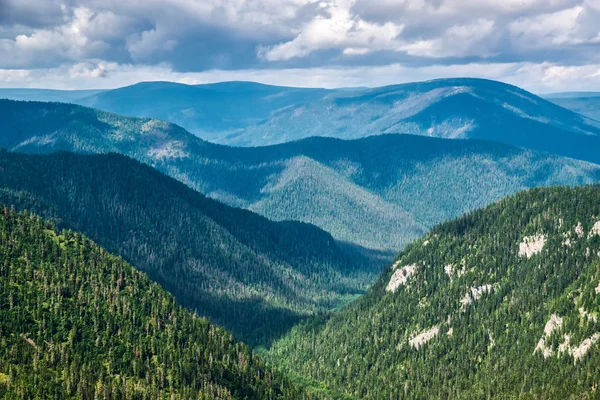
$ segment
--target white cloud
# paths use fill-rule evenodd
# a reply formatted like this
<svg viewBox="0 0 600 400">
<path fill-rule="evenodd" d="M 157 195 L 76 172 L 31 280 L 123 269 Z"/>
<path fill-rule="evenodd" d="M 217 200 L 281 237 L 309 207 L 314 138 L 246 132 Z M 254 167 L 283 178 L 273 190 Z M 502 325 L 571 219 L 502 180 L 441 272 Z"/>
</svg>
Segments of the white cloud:
<svg viewBox="0 0 600 400">
<path fill-rule="evenodd" d="M 463 25 L 456 25 L 451 27 L 439 37 L 429 40 L 421 40 L 405 44 L 398 49 L 406 52 L 411 55 L 433 57 L 462 57 L 476 54 L 484 57 L 492 54 L 495 48 L 495 44 L 489 41 L 483 42 L 494 32 L 494 21 L 483 19 L 479 19 L 471 23 Z"/>
<path fill-rule="evenodd" d="M 10 87 L 19 86 L 28 81 L 30 74 L 30 72 L 26 70 L 20 70 L 16 69 L 8 70 L 4 70 L 0 69 L 0 84 L 6 87 Z"/>
<path fill-rule="evenodd" d="M 259 55 L 269 61 L 287 60 L 292 58 L 303 57 L 315 51 L 333 49 L 341 49 L 344 53 L 349 55 L 366 54 L 372 51 L 385 50 L 392 50 L 398 46 L 397 40 L 403 29 L 403 25 L 396 25 L 390 22 L 380 24 L 370 23 L 351 13 L 351 7 L 355 4 L 355 0 L 330 0 L 319 3 L 319 7 L 323 10 L 324 15 L 316 15 L 310 22 L 303 26 L 293 40 L 269 47 L 262 47 L 259 51 Z"/>
<path fill-rule="evenodd" d="M 525 63 L 476 63 L 461 65 L 418 67 L 410 67 L 397 64 L 381 66 L 306 68 L 271 70 L 258 69 L 233 71 L 215 70 L 193 73 L 176 72 L 167 65 L 125 65 L 97 61 L 62 66 L 57 68 L 28 70 L 0 70 L 0 87 L 42 87 L 60 89 L 111 88 L 129 85 L 142 81 L 171 81 L 189 84 L 195 84 L 234 80 L 245 80 L 277 85 L 308 87 L 326 87 L 379 86 L 448 77 L 477 77 L 504 81 L 534 92 L 542 93 L 572 90 L 600 90 L 600 64 L 577 67 L 558 65 L 546 63 L 537 64 Z"/>
<path fill-rule="evenodd" d="M 0 40 L 0 65 L 12 67 L 26 67 L 31 64 L 57 61 L 72 60 L 76 61 L 100 55 L 109 50 L 110 46 L 104 39 L 117 37 L 123 32 L 127 19 L 108 12 L 97 13 L 87 8 L 75 8 L 70 16 L 65 10 L 64 23 L 51 28 L 35 29 L 31 33 L 17 35 L 13 40 L 9 39 Z"/>
<path fill-rule="evenodd" d="M 133 34 L 127 38 L 126 47 L 129 52 L 135 60 L 143 60 L 158 53 L 162 53 L 172 51 L 177 44 L 177 40 L 167 38 L 159 31 L 153 29 Z"/>
<path fill-rule="evenodd" d="M 577 6 L 572 8 L 552 13 L 519 19 L 509 25 L 509 30 L 514 40 L 515 45 L 524 49 L 535 49 L 551 47 L 555 45 L 570 44 L 578 44 L 583 42 L 587 39 L 577 35 L 578 18 L 583 10 L 583 6 Z"/>
</svg>

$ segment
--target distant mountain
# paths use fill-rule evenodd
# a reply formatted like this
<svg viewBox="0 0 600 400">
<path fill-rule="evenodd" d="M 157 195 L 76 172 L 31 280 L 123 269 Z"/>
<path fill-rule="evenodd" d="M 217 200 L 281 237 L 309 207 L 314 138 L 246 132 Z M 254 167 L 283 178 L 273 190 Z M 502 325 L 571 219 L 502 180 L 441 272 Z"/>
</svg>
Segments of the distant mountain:
<svg viewBox="0 0 600 400">
<path fill-rule="evenodd" d="M 365 296 L 328 318 L 318 318 L 302 324 L 274 345 L 269 354 L 283 369 L 331 386 L 357 398 L 365 399 L 438 398 L 442 399 L 503 398 L 596 398 L 600 381 L 600 187 L 536 189 L 521 193 L 459 219 L 437 226 L 424 237 L 406 248 Z"/>
<path fill-rule="evenodd" d="M 306 393 L 302 393 L 279 374 L 269 368 L 244 345 L 233 340 L 230 334 L 178 305 L 170 294 L 119 258 L 110 254 L 79 233 L 55 230 L 53 226 L 32 215 L 15 213 L 0 205 L 0 327 L 2 345 L 0 349 L 0 398 L 22 398 L 91 399 L 97 398 L 180 399 L 286 399 L 313 398 Z"/>
<path fill-rule="evenodd" d="M 560 106 L 573 111 L 590 118 L 600 121 L 600 93 L 596 96 L 592 96 L 590 93 L 583 97 L 565 97 L 549 98 L 547 99 Z"/>
<path fill-rule="evenodd" d="M 101 245 L 138 267 L 175 296 L 180 303 L 230 330 L 239 338 L 252 345 L 265 344 L 308 315 L 342 306 L 364 291 L 380 271 L 380 265 L 360 253 L 358 249 L 338 245 L 329 234 L 311 225 L 295 222 L 273 222 L 249 211 L 229 207 L 206 197 L 151 168 L 136 161 L 117 154 L 91 156 L 60 153 L 49 155 L 29 155 L 2 151 L 0 155 L 0 203 L 22 210 L 26 209 L 53 220 L 61 227 L 82 232 Z"/>
<path fill-rule="evenodd" d="M 555 93 L 551 93 L 539 95 L 542 97 L 548 99 L 556 99 L 579 98 L 600 97 L 600 92 L 559 92 Z"/>
<path fill-rule="evenodd" d="M 95 95 L 102 92 L 104 90 L 62 90 L 40 89 L 29 89 L 25 88 L 17 89 L 6 89 L 0 88 L 0 99 L 4 99 L 28 101 L 64 102 L 71 103 L 83 98 Z"/>
<path fill-rule="evenodd" d="M 283 143 L 313 136 L 319 136 L 352 139 L 387 133 L 407 133 L 434 137 L 490 140 L 594 162 L 600 162 L 600 155 L 594 150 L 600 147 L 600 122 L 590 120 L 516 87 L 499 82 L 477 79 L 442 79 L 432 81 L 389 86 L 379 88 L 336 90 L 286 88 L 239 82 L 192 86 L 162 82 L 150 82 L 105 92 L 83 99 L 77 103 L 120 114 L 157 118 L 176 123 L 202 138 L 215 143 L 238 146 L 259 146 Z"/>
<path fill-rule="evenodd" d="M 82 105 L 129 116 L 146 117 L 165 120 L 179 125 L 206 140 L 227 144 L 229 135 L 233 138 L 249 127 L 259 124 L 270 117 L 273 112 L 297 105 L 318 100 L 335 91 L 320 89 L 307 89 L 272 86 L 249 82 L 228 82 L 200 85 L 188 85 L 169 82 L 144 82 L 138 84 L 96 94 L 73 102 Z"/>
<path fill-rule="evenodd" d="M 12 150 L 41 153 L 63 150 L 92 153 L 119 152 L 153 166 L 207 195 L 233 206 L 250 209 L 275 220 L 293 219 L 314 224 L 332 233 L 336 239 L 374 249 L 396 251 L 437 223 L 483 206 L 522 189 L 538 186 L 587 184 L 600 181 L 600 166 L 496 143 L 473 140 L 447 140 L 409 135 L 384 135 L 349 141 L 327 138 L 310 138 L 297 142 L 258 148 L 233 148 L 204 142 L 175 125 L 160 121 L 123 117 L 73 105 L 0 101 L 0 146 Z"/>
</svg>

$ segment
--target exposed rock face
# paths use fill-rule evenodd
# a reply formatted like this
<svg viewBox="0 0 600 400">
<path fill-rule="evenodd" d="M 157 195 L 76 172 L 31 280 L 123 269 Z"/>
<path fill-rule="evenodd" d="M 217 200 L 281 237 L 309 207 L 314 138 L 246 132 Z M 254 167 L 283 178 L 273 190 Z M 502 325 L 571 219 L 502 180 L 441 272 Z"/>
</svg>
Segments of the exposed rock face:
<svg viewBox="0 0 600 400">
<path fill-rule="evenodd" d="M 595 314 L 591 314 L 586 311 L 583 307 L 579 307 L 578 312 L 579 310 L 579 313 L 582 318 L 587 320 L 591 322 L 597 322 L 597 317 Z"/>
<path fill-rule="evenodd" d="M 453 272 L 454 268 L 452 264 L 447 264 L 449 265 L 445 265 L 444 269 L 446 274 L 451 277 Z"/>
<path fill-rule="evenodd" d="M 386 292 L 387 291 L 395 292 L 399 286 L 405 286 L 409 278 L 413 276 L 416 272 L 419 267 L 415 264 L 411 264 L 398 269 L 394 273 L 391 278 L 386 288 Z"/>
<path fill-rule="evenodd" d="M 550 318 L 546 324 L 544 329 L 544 333 L 542 337 L 539 341 L 534 351 L 534 352 L 540 350 L 545 358 L 552 356 L 553 352 L 552 348 L 546 347 L 546 340 L 555 330 L 559 329 L 562 325 L 563 321 L 562 317 L 555 314 L 551 314 Z"/>
<path fill-rule="evenodd" d="M 417 349 L 425 344 L 438 335 L 439 331 L 439 326 L 433 326 L 433 327 L 414 336 L 409 340 L 409 345 L 412 347 Z"/>
<path fill-rule="evenodd" d="M 565 334 L 563 338 L 563 342 L 559 345 L 558 350 L 559 354 L 566 352 L 573 357 L 575 363 L 581 359 L 591 348 L 600 338 L 600 333 L 596 333 L 588 338 L 582 341 L 577 347 L 571 346 L 571 335 Z"/>
<path fill-rule="evenodd" d="M 182 142 L 176 141 L 171 141 L 154 147 L 147 151 L 148 156 L 158 160 L 163 159 L 169 160 L 174 159 L 178 159 L 189 158 L 189 153 L 185 151 L 185 146 Z"/>
<path fill-rule="evenodd" d="M 600 333 L 595 333 L 594 335 L 584 340 L 577 346 L 571 346 L 571 335 L 564 333 L 563 340 L 558 347 L 558 355 L 565 352 L 572 356 L 575 362 L 581 359 L 600 338 Z M 550 347 L 548 347 L 546 341 L 551 334 L 562 326 L 563 322 L 563 318 L 553 313 L 544 328 L 544 333 L 533 352 L 541 351 L 545 359 L 550 357 L 554 354 L 554 350 Z M 582 308 L 578 309 L 582 317 L 589 318 L 590 315 Z"/>
<path fill-rule="evenodd" d="M 472 304 L 474 300 L 478 300 L 483 294 L 491 293 L 493 290 L 493 286 L 490 284 L 486 284 L 478 287 L 471 287 L 469 290 L 461 300 L 462 307 L 463 311 L 465 310 L 468 305 Z"/>
<path fill-rule="evenodd" d="M 584 356 L 596 342 L 600 337 L 600 333 L 596 333 L 591 337 L 586 339 L 578 346 L 574 348 L 571 348 L 569 352 L 572 356 L 576 362 Z"/>
<path fill-rule="evenodd" d="M 537 235 L 524 237 L 522 241 L 519 246 L 519 256 L 524 256 L 530 258 L 536 254 L 540 253 L 544 247 L 546 242 L 546 236 L 542 234 Z"/>
<path fill-rule="evenodd" d="M 574 229 L 575 230 L 575 234 L 579 237 L 582 237 L 584 235 L 584 231 L 582 226 L 581 223 L 582 222 L 578 222 Z"/>
<path fill-rule="evenodd" d="M 596 235 L 600 235 L 600 221 L 597 221 L 592 228 L 589 233 L 589 235 L 590 237 Z"/>
</svg>

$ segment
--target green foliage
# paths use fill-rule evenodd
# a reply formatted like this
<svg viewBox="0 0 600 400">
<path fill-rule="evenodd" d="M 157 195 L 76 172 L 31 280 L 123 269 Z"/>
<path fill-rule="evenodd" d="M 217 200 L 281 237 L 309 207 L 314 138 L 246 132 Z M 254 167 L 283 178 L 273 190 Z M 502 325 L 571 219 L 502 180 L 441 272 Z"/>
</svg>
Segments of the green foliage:
<svg viewBox="0 0 600 400">
<path fill-rule="evenodd" d="M 30 214 L 18 214 L 0 206 L 0 397 L 10 399 L 38 398 L 83 399 L 103 398 L 158 399 L 309 399 L 315 396 L 301 393 L 295 386 L 268 367 L 244 345 L 234 341 L 229 333 L 177 304 L 174 298 L 158 285 L 117 257 L 113 256 L 80 234 L 69 231 L 57 232 L 51 225 Z"/>
<path fill-rule="evenodd" d="M 180 303 L 226 328 L 251 345 L 268 344 L 300 320 L 318 311 L 339 308 L 363 293 L 380 271 L 379 262 L 375 262 L 350 247 L 340 247 L 329 234 L 311 225 L 294 222 L 272 222 L 249 211 L 232 208 L 205 197 L 182 184 L 138 162 L 117 154 L 90 156 L 61 153 L 50 155 L 30 155 L 0 151 L 0 201 L 19 210 L 27 209 L 52 220 L 61 227 L 81 232 L 142 270 L 176 297 Z"/>
<path fill-rule="evenodd" d="M 437 226 L 423 238 L 408 246 L 365 296 L 333 315 L 311 319 L 301 324 L 272 347 L 269 356 L 285 370 L 310 378 L 353 396 L 366 399 L 429 398 L 573 398 L 600 398 L 600 339 L 600 322 L 600 186 L 573 189 L 567 188 L 536 189 L 523 192 L 456 220 Z M 415 275 L 393 292 L 385 289 L 398 269 L 413 264 L 418 266 Z M 545 243 L 530 258 L 519 254 L 525 237 L 544 235 Z M 417 348 L 411 340 L 436 326 L 439 331 Z M 552 315 L 562 318 L 562 324 L 545 337 L 544 330 Z M 489 292 L 467 298 L 471 301 L 460 301 L 475 288 L 480 288 L 490 284 Z M 594 344 L 577 359 L 574 351 L 587 340 Z M 546 359 L 536 347 L 544 337 L 543 347 L 551 350 Z"/>
</svg>

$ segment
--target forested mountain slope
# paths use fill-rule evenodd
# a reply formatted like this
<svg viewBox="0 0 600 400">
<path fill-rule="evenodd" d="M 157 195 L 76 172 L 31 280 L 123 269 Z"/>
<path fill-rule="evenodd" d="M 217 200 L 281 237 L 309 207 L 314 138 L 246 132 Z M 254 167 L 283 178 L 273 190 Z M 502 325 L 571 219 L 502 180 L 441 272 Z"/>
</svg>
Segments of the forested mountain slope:
<svg viewBox="0 0 600 400">
<path fill-rule="evenodd" d="M 330 318 L 302 324 L 273 346 L 270 356 L 284 368 L 326 383 L 358 398 L 370 399 L 427 398 L 562 398 L 598 398 L 600 381 L 600 187 L 535 189 L 523 192 L 459 219 L 436 226 L 428 234 L 405 249 L 366 295 Z"/>
<path fill-rule="evenodd" d="M 58 222 L 59 226 L 82 232 L 109 250 L 135 265 L 173 294 L 180 303 L 232 331 L 236 336 L 253 345 L 266 344 L 306 316 L 321 310 L 329 310 L 343 305 L 364 291 L 380 271 L 379 265 L 346 246 L 342 249 L 329 234 L 311 225 L 295 222 L 273 222 L 249 211 L 229 207 L 206 197 L 153 169 L 134 160 L 115 154 L 90 156 L 61 153 L 49 155 L 30 155 L 0 151 L 0 202 L 21 209 L 27 209 Z"/>
<path fill-rule="evenodd" d="M 311 138 L 296 142 L 257 148 L 234 148 L 204 142 L 177 126 L 162 121 L 124 117 L 74 105 L 0 101 L 0 146 L 13 150 L 38 153 L 65 150 L 80 152 L 118 152 L 147 163 L 209 196 L 233 206 L 247 208 L 275 220 L 298 220 L 314 224 L 330 232 L 336 239 L 375 249 L 396 251 L 435 224 L 454 217 L 526 188 L 556 184 L 570 185 L 597 182 L 600 178 L 600 168 L 596 165 L 495 143 L 466 140 L 449 140 L 408 135 L 383 135 L 350 141 L 328 138 Z"/>
<path fill-rule="evenodd" d="M 123 398 L 148 399 L 295 399 L 310 398 L 268 367 L 244 345 L 234 341 L 230 334 L 178 305 L 173 297 L 121 259 L 110 254 L 79 233 L 56 231 L 52 225 L 31 214 L 18 214 L 0 205 L 0 397 L 9 399 L 44 398 L 66 399 Z"/>
</svg>

